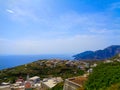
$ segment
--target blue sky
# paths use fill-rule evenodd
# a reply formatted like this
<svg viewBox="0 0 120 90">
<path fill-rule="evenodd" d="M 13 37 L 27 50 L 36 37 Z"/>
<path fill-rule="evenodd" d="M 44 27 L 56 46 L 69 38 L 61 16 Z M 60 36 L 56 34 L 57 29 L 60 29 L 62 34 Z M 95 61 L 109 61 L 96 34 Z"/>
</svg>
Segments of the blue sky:
<svg viewBox="0 0 120 90">
<path fill-rule="evenodd" d="M 86 50 L 93 50 L 102 49 L 110 45 L 119 45 L 120 43 L 120 1 L 118 0 L 0 0 L 0 50 L 0 54 L 74 54 L 79 53 Z"/>
</svg>

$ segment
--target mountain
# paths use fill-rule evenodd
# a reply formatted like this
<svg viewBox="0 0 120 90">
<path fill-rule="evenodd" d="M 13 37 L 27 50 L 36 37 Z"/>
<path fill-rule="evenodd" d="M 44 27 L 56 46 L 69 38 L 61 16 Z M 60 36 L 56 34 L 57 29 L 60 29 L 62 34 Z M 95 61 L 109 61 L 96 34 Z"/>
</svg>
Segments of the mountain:
<svg viewBox="0 0 120 90">
<path fill-rule="evenodd" d="M 120 45 L 114 45 L 110 46 L 102 50 L 92 51 L 86 51 L 79 54 L 77 54 L 73 56 L 75 60 L 103 60 L 108 59 L 114 56 L 115 56 L 115 55 L 120 53 Z"/>
</svg>

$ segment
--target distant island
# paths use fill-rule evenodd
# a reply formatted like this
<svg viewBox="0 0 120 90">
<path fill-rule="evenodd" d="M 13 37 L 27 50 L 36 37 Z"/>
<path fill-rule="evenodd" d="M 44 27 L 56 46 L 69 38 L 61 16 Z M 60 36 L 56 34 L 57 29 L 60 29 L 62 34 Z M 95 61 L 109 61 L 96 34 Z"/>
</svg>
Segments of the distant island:
<svg viewBox="0 0 120 90">
<path fill-rule="evenodd" d="M 103 60 L 108 59 L 114 56 L 115 56 L 115 55 L 120 53 L 120 45 L 113 45 L 111 46 L 110 46 L 104 49 L 104 50 L 90 51 L 86 51 L 79 54 L 77 54 L 73 56 L 75 60 Z"/>
</svg>

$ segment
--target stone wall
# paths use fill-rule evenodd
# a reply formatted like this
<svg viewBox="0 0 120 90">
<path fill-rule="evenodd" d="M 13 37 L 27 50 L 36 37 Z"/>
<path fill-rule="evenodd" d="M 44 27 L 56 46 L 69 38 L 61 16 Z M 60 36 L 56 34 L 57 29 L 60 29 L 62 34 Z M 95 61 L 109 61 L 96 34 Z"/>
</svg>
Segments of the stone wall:
<svg viewBox="0 0 120 90">
<path fill-rule="evenodd" d="M 82 87 L 82 86 L 71 81 L 67 79 L 65 81 L 63 90 L 76 90 L 81 87 Z"/>
</svg>

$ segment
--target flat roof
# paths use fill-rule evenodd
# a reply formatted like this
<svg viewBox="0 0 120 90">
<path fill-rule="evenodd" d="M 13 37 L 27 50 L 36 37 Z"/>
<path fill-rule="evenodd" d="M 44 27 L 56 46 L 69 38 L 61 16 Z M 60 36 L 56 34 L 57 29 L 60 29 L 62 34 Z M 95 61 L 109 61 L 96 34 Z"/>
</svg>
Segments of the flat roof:
<svg viewBox="0 0 120 90">
<path fill-rule="evenodd" d="M 48 81 L 44 82 L 42 82 L 50 88 L 54 87 L 57 83 L 52 79 L 48 79 Z"/>
<path fill-rule="evenodd" d="M 31 77 L 30 80 L 33 80 L 41 78 L 38 76 L 33 76 L 35 77 Z"/>
</svg>

